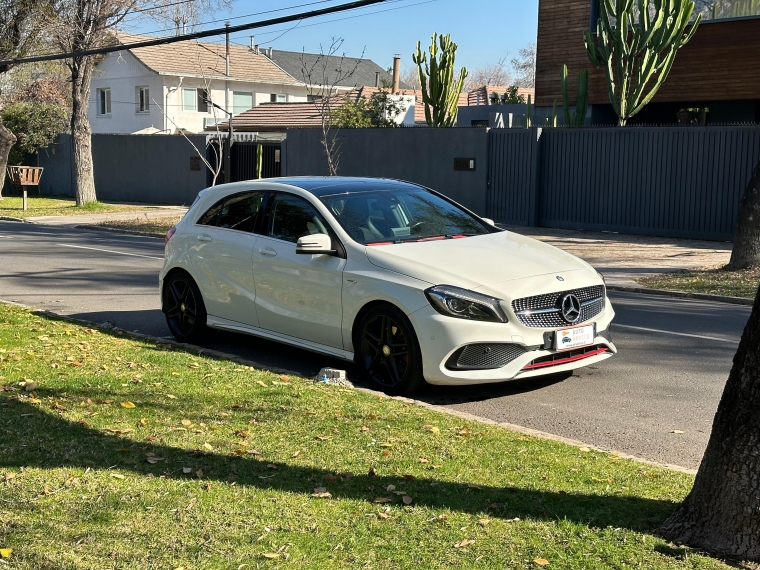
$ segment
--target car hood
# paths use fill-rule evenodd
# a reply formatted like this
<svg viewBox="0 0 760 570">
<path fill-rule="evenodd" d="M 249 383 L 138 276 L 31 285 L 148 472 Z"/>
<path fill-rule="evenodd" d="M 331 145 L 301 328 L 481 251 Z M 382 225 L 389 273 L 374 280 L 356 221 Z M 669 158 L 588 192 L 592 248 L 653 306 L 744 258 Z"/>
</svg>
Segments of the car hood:
<svg viewBox="0 0 760 570">
<path fill-rule="evenodd" d="M 367 257 L 373 265 L 425 281 L 432 284 L 447 284 L 472 289 L 508 281 L 561 272 L 592 269 L 586 262 L 557 248 L 536 240 L 510 232 L 505 231 L 496 233 L 465 238 L 371 246 L 366 247 Z"/>
</svg>

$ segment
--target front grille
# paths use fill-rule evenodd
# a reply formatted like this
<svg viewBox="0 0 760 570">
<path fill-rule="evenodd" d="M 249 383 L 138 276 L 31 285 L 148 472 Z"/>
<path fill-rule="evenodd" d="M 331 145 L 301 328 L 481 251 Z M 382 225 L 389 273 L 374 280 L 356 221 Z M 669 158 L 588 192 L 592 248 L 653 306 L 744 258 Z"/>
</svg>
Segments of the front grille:
<svg viewBox="0 0 760 570">
<path fill-rule="evenodd" d="M 586 322 L 602 312 L 604 305 L 605 289 L 603 285 L 594 286 L 559 292 L 528 297 L 517 299 L 512 302 L 512 307 L 517 317 L 523 325 L 536 328 L 554 328 Z M 559 310 L 561 299 L 568 294 L 574 294 L 582 304 L 580 318 L 574 323 L 569 323 L 563 319 Z M 534 312 L 534 311 L 550 310 L 552 312 Z"/>
<path fill-rule="evenodd" d="M 453 353 L 446 363 L 447 369 L 460 370 L 471 370 L 494 369 L 501 368 L 520 356 L 526 352 L 520 345 L 505 343 L 478 343 L 464 346 Z"/>
<path fill-rule="evenodd" d="M 606 346 L 600 345 L 593 345 L 567 351 L 557 352 L 553 354 L 537 358 L 532 361 L 523 367 L 523 370 L 527 370 L 555 366 L 565 364 L 599 354 L 611 352 Z"/>
</svg>

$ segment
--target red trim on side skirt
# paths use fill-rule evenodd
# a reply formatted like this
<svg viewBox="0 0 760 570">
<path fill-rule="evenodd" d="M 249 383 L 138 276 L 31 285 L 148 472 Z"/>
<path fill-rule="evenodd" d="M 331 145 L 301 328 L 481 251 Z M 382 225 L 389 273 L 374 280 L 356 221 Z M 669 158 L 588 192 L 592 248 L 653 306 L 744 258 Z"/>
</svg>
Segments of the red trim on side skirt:
<svg viewBox="0 0 760 570">
<path fill-rule="evenodd" d="M 556 366 L 573 362 L 604 353 L 611 352 L 608 348 L 602 348 L 579 355 L 569 357 L 561 358 L 554 360 L 526 365 L 522 370 L 529 370 L 552 366 Z"/>
</svg>

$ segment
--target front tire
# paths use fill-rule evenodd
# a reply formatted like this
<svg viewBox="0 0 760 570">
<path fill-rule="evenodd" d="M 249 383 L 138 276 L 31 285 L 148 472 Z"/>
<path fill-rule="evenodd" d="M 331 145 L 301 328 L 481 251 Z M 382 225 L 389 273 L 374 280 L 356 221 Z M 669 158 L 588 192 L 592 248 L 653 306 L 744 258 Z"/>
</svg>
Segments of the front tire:
<svg viewBox="0 0 760 570">
<path fill-rule="evenodd" d="M 201 293 L 195 282 L 187 273 L 181 272 L 172 275 L 165 284 L 164 288 L 162 309 L 165 315 L 168 327 L 177 340 L 184 343 L 191 343 L 198 342 L 204 339 L 208 331 L 206 324 L 207 320 L 207 314 Z"/>
<path fill-rule="evenodd" d="M 390 305 L 383 305 L 370 309 L 360 321 L 354 344 L 355 350 L 355 362 L 373 384 L 389 395 L 403 395 L 411 393 L 424 383 L 422 358 L 416 335 L 408 318 L 398 309 Z"/>
</svg>

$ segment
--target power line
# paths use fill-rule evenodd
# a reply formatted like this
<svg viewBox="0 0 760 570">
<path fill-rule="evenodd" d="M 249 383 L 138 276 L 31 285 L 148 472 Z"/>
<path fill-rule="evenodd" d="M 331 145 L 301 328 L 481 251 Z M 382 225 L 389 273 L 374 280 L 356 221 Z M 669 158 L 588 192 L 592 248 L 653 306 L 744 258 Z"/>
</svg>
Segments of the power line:
<svg viewBox="0 0 760 570">
<path fill-rule="evenodd" d="M 72 52 L 0 61 L 0 66 L 43 61 L 49 61 L 109 53 L 117 51 L 168 44 L 214 36 L 224 33 L 234 33 L 284 23 L 335 13 L 342 12 L 370 5 L 382 3 L 388 0 L 358 0 L 352 2 L 322 9 L 256 22 L 186 34 L 170 37 L 119 45 Z"/>
</svg>

